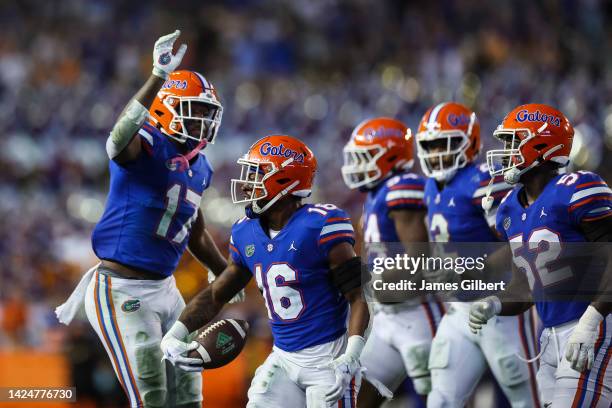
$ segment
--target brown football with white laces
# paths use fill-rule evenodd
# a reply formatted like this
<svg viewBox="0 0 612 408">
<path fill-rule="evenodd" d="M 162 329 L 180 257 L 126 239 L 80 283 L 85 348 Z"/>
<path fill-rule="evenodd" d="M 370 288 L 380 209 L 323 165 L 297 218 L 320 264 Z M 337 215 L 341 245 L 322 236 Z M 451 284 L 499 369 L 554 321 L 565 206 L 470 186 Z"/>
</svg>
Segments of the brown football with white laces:
<svg viewBox="0 0 612 408">
<path fill-rule="evenodd" d="M 207 325 L 198 330 L 194 340 L 199 344 L 198 348 L 189 352 L 188 356 L 192 358 L 200 358 L 204 361 L 203 366 L 206 369 L 212 369 L 221 367 L 229 363 L 239 355 L 245 344 L 249 326 L 246 321 L 234 319 L 223 319 Z"/>
</svg>

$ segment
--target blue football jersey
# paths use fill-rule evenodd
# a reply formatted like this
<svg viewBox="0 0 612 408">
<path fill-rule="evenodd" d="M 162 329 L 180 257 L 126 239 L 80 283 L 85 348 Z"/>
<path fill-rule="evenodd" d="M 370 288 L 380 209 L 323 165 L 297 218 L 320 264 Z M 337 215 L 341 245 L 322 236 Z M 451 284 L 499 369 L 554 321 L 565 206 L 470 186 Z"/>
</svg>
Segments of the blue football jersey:
<svg viewBox="0 0 612 408">
<path fill-rule="evenodd" d="M 539 265 L 538 258 L 548 261 L 562 259 L 561 247 L 557 245 L 538 245 L 544 241 L 550 244 L 564 242 L 585 242 L 586 240 L 579 227 L 582 222 L 594 221 L 612 215 L 612 192 L 605 182 L 595 173 L 580 171 L 573 173 L 558 175 L 548 183 L 536 201 L 526 208 L 520 203 L 518 194 L 523 187 L 516 187 L 503 200 L 498 209 L 496 227 L 503 238 L 513 243 L 514 262 L 525 270 L 535 299 L 536 307 L 545 327 L 556 326 L 580 318 L 588 306 L 589 302 L 546 301 L 547 294 L 575 292 L 581 272 L 577 268 L 555 267 L 547 263 L 542 267 L 536 269 L 535 265 Z M 516 246 L 520 243 L 532 243 L 522 246 Z"/>
<path fill-rule="evenodd" d="M 395 225 L 393 221 L 389 216 L 389 211 L 405 209 L 420 210 L 425 209 L 424 199 L 424 191 L 425 179 L 417 174 L 411 173 L 405 173 L 403 174 L 394 176 L 381 183 L 374 189 L 368 192 L 366 200 L 364 204 L 364 222 L 363 229 L 365 242 L 399 242 L 399 238 L 395 229 Z"/>
<path fill-rule="evenodd" d="M 502 178 L 495 178 L 489 188 L 490 176 L 486 164 L 477 165 L 472 163 L 458 170 L 454 177 L 440 190 L 434 178 L 428 178 L 425 187 L 425 202 L 428 210 L 427 214 L 430 242 L 490 242 L 499 240 L 492 231 L 481 203 L 482 198 L 490 187 L 495 206 L 511 188 Z M 493 225 L 495 220 L 493 219 L 489 221 Z"/>
<path fill-rule="evenodd" d="M 98 258 L 115 261 L 128 266 L 145 270 L 164 276 L 172 275 L 186 247 L 190 233 L 191 225 L 195 221 L 203 192 L 210 184 L 213 172 L 211 167 L 204 155 L 200 154 L 188 171 L 172 171 L 168 160 L 181 154 L 173 143 L 155 127 L 145 123 L 136 137 L 141 137 L 142 151 L 136 160 L 120 165 L 110 159 L 110 187 L 105 210 L 92 235 L 92 247 Z"/>
<path fill-rule="evenodd" d="M 273 239 L 263 230 L 259 220 L 244 218 L 233 225 L 230 243 L 230 253 L 234 262 L 249 270 L 254 276 L 265 300 L 275 345 L 285 351 L 296 351 L 335 340 L 346 332 L 348 304 L 344 297 L 330 281 L 328 255 L 330 250 L 343 241 L 354 245 L 354 231 L 349 217 L 344 211 L 330 204 L 303 205 L 294 213 L 286 225 Z"/>
</svg>

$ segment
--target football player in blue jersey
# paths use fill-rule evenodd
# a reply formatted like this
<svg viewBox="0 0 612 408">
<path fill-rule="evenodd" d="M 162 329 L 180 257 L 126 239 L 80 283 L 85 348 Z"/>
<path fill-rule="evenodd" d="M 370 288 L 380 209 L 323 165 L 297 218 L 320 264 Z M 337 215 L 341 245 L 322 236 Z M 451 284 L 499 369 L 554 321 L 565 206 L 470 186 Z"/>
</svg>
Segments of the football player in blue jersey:
<svg viewBox="0 0 612 408">
<path fill-rule="evenodd" d="M 453 102 L 445 102 L 434 106 L 427 111 L 421 120 L 416 138 L 418 155 L 423 171 L 428 178 L 424 189 L 430 242 L 470 242 L 477 243 L 498 241 L 493 229 L 495 220 L 493 207 L 486 215 L 481 205 L 481 199 L 489 187 L 497 204 L 510 187 L 500 178 L 492 180 L 485 165 L 479 165 L 474 162 L 481 148 L 479 123 L 474 112 L 463 105 Z M 429 362 L 433 389 L 428 396 L 428 407 L 463 407 L 488 365 L 512 406 L 521 407 L 538 406 L 535 377 L 528 366 L 520 361 L 517 355 L 532 356 L 535 352 L 533 315 L 528 311 L 518 317 L 501 317 L 478 336 L 471 333 L 467 326 L 470 303 L 458 302 L 449 302 L 449 309 L 442 319 L 432 345 Z"/>
<path fill-rule="evenodd" d="M 174 369 L 163 362 L 159 346 L 163 335 L 169 330 L 185 305 L 172 274 L 186 248 L 217 275 L 225 268 L 226 262 L 207 231 L 199 205 L 203 192 L 210 184 L 213 170 L 201 150 L 208 143 L 213 143 L 221 122 L 222 108 L 213 86 L 199 73 L 191 71 L 175 71 L 186 51 L 186 44 L 181 45 L 173 54 L 173 45 L 181 32 L 177 31 L 159 39 L 154 45 L 152 74 L 125 108 L 110 133 L 106 146 L 110 162 L 110 189 L 104 213 L 93 231 L 92 244 L 100 263 L 84 276 L 66 304 L 58 309 L 59 320 L 68 324 L 84 300 L 87 317 L 101 340 L 111 360 L 117 376 L 133 407 L 201 406 L 201 375 Z M 166 368 L 176 372 L 167 375 Z"/>
<path fill-rule="evenodd" d="M 423 177 L 409 171 L 414 164 L 413 145 L 410 129 L 400 121 L 389 118 L 374 118 L 363 122 L 356 127 L 349 141 L 344 148 L 343 178 L 348 187 L 367 193 L 362 215 L 364 243 L 399 243 L 408 253 L 416 242 L 428 242 L 427 229 L 425 225 L 426 210 L 423 198 L 425 181 Z M 444 310 L 442 303 L 425 301 L 417 297 L 409 301 L 383 304 L 373 303 L 374 316 L 372 329 L 361 357 L 361 362 L 372 377 L 380 381 L 391 390 L 395 390 L 407 376 L 411 378 L 415 392 L 426 397 L 431 388 L 429 371 L 427 367 L 431 342 Z M 358 406 L 363 407 L 378 407 L 383 401 L 383 397 L 365 380 L 358 396 Z"/>
<path fill-rule="evenodd" d="M 316 158 L 304 143 L 290 136 L 273 135 L 256 141 L 238 162 L 242 169 L 240 179 L 232 179 L 232 196 L 235 203 L 247 203 L 247 216 L 235 223 L 231 232 L 229 265 L 214 283 L 195 297 L 188 305 L 162 343 L 165 355 L 186 369 L 202 369 L 184 356 L 184 350 L 197 344 L 187 345 L 179 340 L 186 333 L 193 332 L 213 319 L 225 304 L 254 277 L 264 297 L 274 341 L 273 350 L 262 366 L 257 369 L 248 393 L 248 407 L 303 407 L 354 406 L 362 371 L 359 360 L 365 341 L 363 336 L 369 321 L 369 312 L 361 290 L 361 262 L 353 250 L 354 232 L 350 219 L 344 211 L 331 204 L 303 204 L 302 199 L 310 195 L 316 168 Z M 176 332 L 183 334 L 178 337 L 171 337 Z"/>
<path fill-rule="evenodd" d="M 574 132 L 573 127 L 560 111 L 543 104 L 519 105 L 507 115 L 494 133 L 495 137 L 504 143 L 504 149 L 488 151 L 487 157 L 492 175 L 501 175 L 510 184 L 521 183 L 504 198 L 497 212 L 497 230 L 510 243 L 514 264 L 525 274 L 515 274 L 511 285 L 517 285 L 531 292 L 538 312 L 545 328 L 540 338 L 541 348 L 540 365 L 537 376 L 543 406 L 564 407 L 610 407 L 612 403 L 612 376 L 607 369 L 611 355 L 612 328 L 611 303 L 599 293 L 590 301 L 586 299 L 564 300 L 554 296 L 559 293 L 576 293 L 586 271 L 571 266 L 559 267 L 549 261 L 573 257 L 562 249 L 560 243 L 610 242 L 612 235 L 612 192 L 603 179 L 594 173 L 582 171 L 566 174 L 559 171 L 568 165 Z M 485 329 L 488 320 L 499 315 L 517 315 L 533 304 L 530 300 L 519 301 L 500 294 L 472 304 L 469 325 L 474 332 Z"/>
</svg>

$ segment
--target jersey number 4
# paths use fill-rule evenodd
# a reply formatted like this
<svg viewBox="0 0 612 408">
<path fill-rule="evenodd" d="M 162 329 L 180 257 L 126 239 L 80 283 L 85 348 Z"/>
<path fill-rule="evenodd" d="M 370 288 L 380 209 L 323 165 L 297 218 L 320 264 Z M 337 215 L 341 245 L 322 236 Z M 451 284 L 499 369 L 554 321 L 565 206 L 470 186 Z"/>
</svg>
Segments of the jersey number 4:
<svg viewBox="0 0 612 408">
<path fill-rule="evenodd" d="M 564 280 L 572 277 L 572 269 L 568 266 L 556 269 L 551 268 L 551 263 L 556 262 L 561 255 L 561 248 L 559 236 L 553 231 L 547 228 L 541 228 L 531 232 L 526 242 L 523 242 L 523 234 L 512 237 L 509 241 L 512 249 L 513 261 L 517 268 L 523 270 L 527 277 L 530 288 L 532 289 L 537 278 L 543 287 L 556 284 Z M 532 256 L 526 256 L 529 252 Z"/>
<path fill-rule="evenodd" d="M 302 313 L 305 307 L 303 295 L 301 291 L 290 286 L 299 282 L 298 277 L 298 272 L 287 263 L 272 263 L 264 273 L 261 263 L 255 265 L 255 272 L 257 283 L 264 296 L 269 318 L 272 319 L 274 314 L 284 321 L 292 321 L 298 318 Z"/>
</svg>

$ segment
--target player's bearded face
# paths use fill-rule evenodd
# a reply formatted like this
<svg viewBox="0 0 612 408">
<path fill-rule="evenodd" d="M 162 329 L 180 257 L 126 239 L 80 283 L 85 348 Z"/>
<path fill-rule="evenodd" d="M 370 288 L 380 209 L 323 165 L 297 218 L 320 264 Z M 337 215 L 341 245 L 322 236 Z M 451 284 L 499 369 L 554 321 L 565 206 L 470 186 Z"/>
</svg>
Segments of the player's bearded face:
<svg viewBox="0 0 612 408">
<path fill-rule="evenodd" d="M 455 150 L 461 145 L 462 141 L 461 137 L 452 137 L 450 138 L 442 138 L 435 140 L 426 142 L 422 142 L 425 149 L 429 154 L 440 154 L 440 155 L 432 158 L 428 158 L 428 162 L 431 170 L 440 170 L 447 169 L 453 166 L 455 159 L 455 154 L 441 154 Z"/>
<path fill-rule="evenodd" d="M 190 119 L 184 119 L 183 122 L 186 132 L 191 136 L 198 139 L 202 136 L 202 137 L 206 138 L 209 133 L 209 129 L 215 116 L 217 109 L 216 107 L 202 103 L 192 102 L 188 105 L 187 103 L 183 103 L 182 110 Z"/>
</svg>

